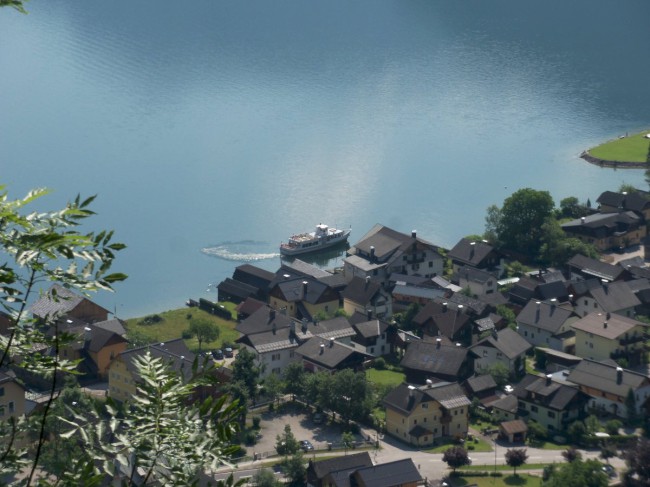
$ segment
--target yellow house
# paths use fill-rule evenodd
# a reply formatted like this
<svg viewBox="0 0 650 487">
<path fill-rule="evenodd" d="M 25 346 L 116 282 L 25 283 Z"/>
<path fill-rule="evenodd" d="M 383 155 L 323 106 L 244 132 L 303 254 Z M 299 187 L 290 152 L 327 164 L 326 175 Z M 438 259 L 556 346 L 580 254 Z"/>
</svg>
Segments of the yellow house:
<svg viewBox="0 0 650 487">
<path fill-rule="evenodd" d="M 576 356 L 594 360 L 619 359 L 625 359 L 629 367 L 641 364 L 644 351 L 644 337 L 649 326 L 634 319 L 612 313 L 598 313 L 594 312 L 587 315 L 572 325 L 575 332 Z"/>
<path fill-rule="evenodd" d="M 190 377 L 194 355 L 186 346 L 182 338 L 164 343 L 156 344 L 136 348 L 122 352 L 110 363 L 108 370 L 109 396 L 120 402 L 128 401 L 135 393 L 140 379 L 135 363 L 135 358 L 144 355 L 148 350 L 153 357 L 157 357 L 170 364 L 172 368 L 185 377 Z"/>
<path fill-rule="evenodd" d="M 13 417 L 17 418 L 25 414 L 25 388 L 16 381 L 14 373 L 8 369 L 0 370 L 0 422 Z"/>
<path fill-rule="evenodd" d="M 406 443 L 420 447 L 434 444 L 437 439 L 448 437 L 463 438 L 467 435 L 469 420 L 469 407 L 471 403 L 460 386 L 455 383 L 444 382 L 435 384 L 428 384 L 424 386 L 415 386 L 404 383 L 391 391 L 383 401 L 386 411 L 386 432 Z"/>
<path fill-rule="evenodd" d="M 286 309 L 288 316 L 300 319 L 306 318 L 310 320 L 320 312 L 332 315 L 339 307 L 339 295 L 335 290 L 319 281 L 309 278 L 295 278 L 280 281 L 274 285 L 269 294 L 269 303 L 271 307 L 277 310 Z"/>
</svg>

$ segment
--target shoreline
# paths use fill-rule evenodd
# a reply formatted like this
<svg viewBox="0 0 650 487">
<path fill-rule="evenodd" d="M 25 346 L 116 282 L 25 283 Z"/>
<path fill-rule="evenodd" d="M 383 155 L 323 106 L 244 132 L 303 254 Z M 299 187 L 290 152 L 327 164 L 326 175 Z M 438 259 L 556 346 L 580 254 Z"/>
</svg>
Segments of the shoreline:
<svg viewBox="0 0 650 487">
<path fill-rule="evenodd" d="M 629 169 L 635 169 L 650 168 L 649 164 L 646 162 L 615 161 L 611 160 L 607 160 L 598 158 L 591 155 L 587 149 L 580 154 L 580 158 L 581 158 L 592 164 L 597 165 L 601 167 Z"/>
</svg>

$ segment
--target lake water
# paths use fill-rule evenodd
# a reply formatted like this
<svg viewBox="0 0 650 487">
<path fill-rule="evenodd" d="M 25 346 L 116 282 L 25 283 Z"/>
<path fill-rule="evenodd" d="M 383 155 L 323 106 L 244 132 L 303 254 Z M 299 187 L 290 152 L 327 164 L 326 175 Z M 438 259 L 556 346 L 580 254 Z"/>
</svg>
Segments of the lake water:
<svg viewBox="0 0 650 487">
<path fill-rule="evenodd" d="M 320 222 L 352 228 L 352 242 L 378 222 L 450 247 L 463 235 L 483 232 L 485 208 L 524 186 L 550 191 L 556 201 L 572 195 L 593 201 L 606 189 L 617 189 L 622 182 L 643 186 L 643 172 L 603 170 L 578 159 L 579 152 L 604 140 L 650 127 L 648 3 L 643 0 L 521 2 L 517 0 L 468 1 L 426 0 L 231 1 L 199 0 L 189 3 L 165 1 L 29 1 L 27 16 L 6 8 L 0 11 L 0 180 L 15 198 L 36 185 L 54 189 L 42 207 L 55 207 L 78 194 L 99 194 L 93 226 L 112 229 L 127 246 L 115 267 L 131 276 L 113 295 L 101 294 L 96 300 L 124 318 L 181 306 L 187 297 L 215 297 L 214 287 L 245 259 L 259 257 L 257 264 L 273 271 L 278 266 L 277 245 L 291 233 L 308 230 Z"/>
</svg>

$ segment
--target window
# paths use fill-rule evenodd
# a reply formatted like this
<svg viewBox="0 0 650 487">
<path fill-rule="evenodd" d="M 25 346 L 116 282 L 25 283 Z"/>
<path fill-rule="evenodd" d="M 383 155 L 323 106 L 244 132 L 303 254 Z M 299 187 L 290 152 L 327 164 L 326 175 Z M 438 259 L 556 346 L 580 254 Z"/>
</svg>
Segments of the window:
<svg viewBox="0 0 650 487">
<path fill-rule="evenodd" d="M 555 418 L 556 415 L 555 412 L 549 411 L 548 410 L 547 414 L 549 418 Z"/>
<path fill-rule="evenodd" d="M 271 356 L 271 360 L 273 361 L 280 360 L 281 356 L 281 354 L 279 353 L 275 354 L 272 354 Z"/>
<path fill-rule="evenodd" d="M 5 395 L 5 391 L 4 387 L 0 387 L 0 397 L 1 397 Z"/>
<path fill-rule="evenodd" d="M 9 413 L 14 413 L 15 411 L 15 405 L 14 401 L 12 401 L 8 403 L 9 409 Z"/>
<path fill-rule="evenodd" d="M 532 407 L 531 405 L 531 411 L 534 412 L 538 412 L 538 407 L 533 405 Z"/>
<path fill-rule="evenodd" d="M 374 347 L 371 347 L 370 349 L 370 353 L 373 354 L 374 354 L 375 350 Z"/>
<path fill-rule="evenodd" d="M 417 419 L 414 419 L 414 425 L 417 425 Z"/>
<path fill-rule="evenodd" d="M 497 352 L 497 358 L 502 358 L 502 354 L 501 352 Z"/>
<path fill-rule="evenodd" d="M 488 356 L 488 351 L 484 349 L 483 352 L 483 356 L 486 357 Z"/>
<path fill-rule="evenodd" d="M 422 403 L 422 405 L 421 405 L 423 409 L 428 409 L 428 403 Z"/>
<path fill-rule="evenodd" d="M 429 267 L 432 268 L 433 266 L 433 261 L 429 261 Z"/>
<path fill-rule="evenodd" d="M 423 422 L 426 423 L 427 422 L 427 418 L 425 417 L 424 416 Z"/>
</svg>

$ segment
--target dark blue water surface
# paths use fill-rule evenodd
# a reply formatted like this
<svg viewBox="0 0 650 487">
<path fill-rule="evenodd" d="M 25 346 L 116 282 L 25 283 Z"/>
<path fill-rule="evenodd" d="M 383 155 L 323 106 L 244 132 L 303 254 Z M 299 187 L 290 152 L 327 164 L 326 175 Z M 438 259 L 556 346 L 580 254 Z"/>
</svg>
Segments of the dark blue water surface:
<svg viewBox="0 0 650 487">
<path fill-rule="evenodd" d="M 319 222 L 353 228 L 353 242 L 378 221 L 407 233 L 416 228 L 421 237 L 447 247 L 466 234 L 483 232 L 485 209 L 521 187 L 549 190 L 556 200 L 573 195 L 593 202 L 604 189 L 616 189 L 623 182 L 644 186 L 642 171 L 606 171 L 578 159 L 579 152 L 604 140 L 650 127 L 649 4 L 643 0 L 521 2 L 517 0 L 470 1 L 278 0 L 272 2 L 196 0 L 192 2 L 31 0 L 26 16 L 9 9 L 0 10 L 0 179 L 16 198 L 32 187 L 47 186 L 55 191 L 42 202 L 43 208 L 59 205 L 78 194 L 99 194 L 93 228 L 112 228 L 127 245 L 115 268 L 132 276 L 113 293 L 96 299 L 124 318 L 177 307 L 188 297 L 216 297 L 212 285 L 230 274 L 242 260 L 259 256 L 258 264 L 272 270 L 278 266 L 277 245 L 291 233 L 310 229 Z"/>
</svg>

